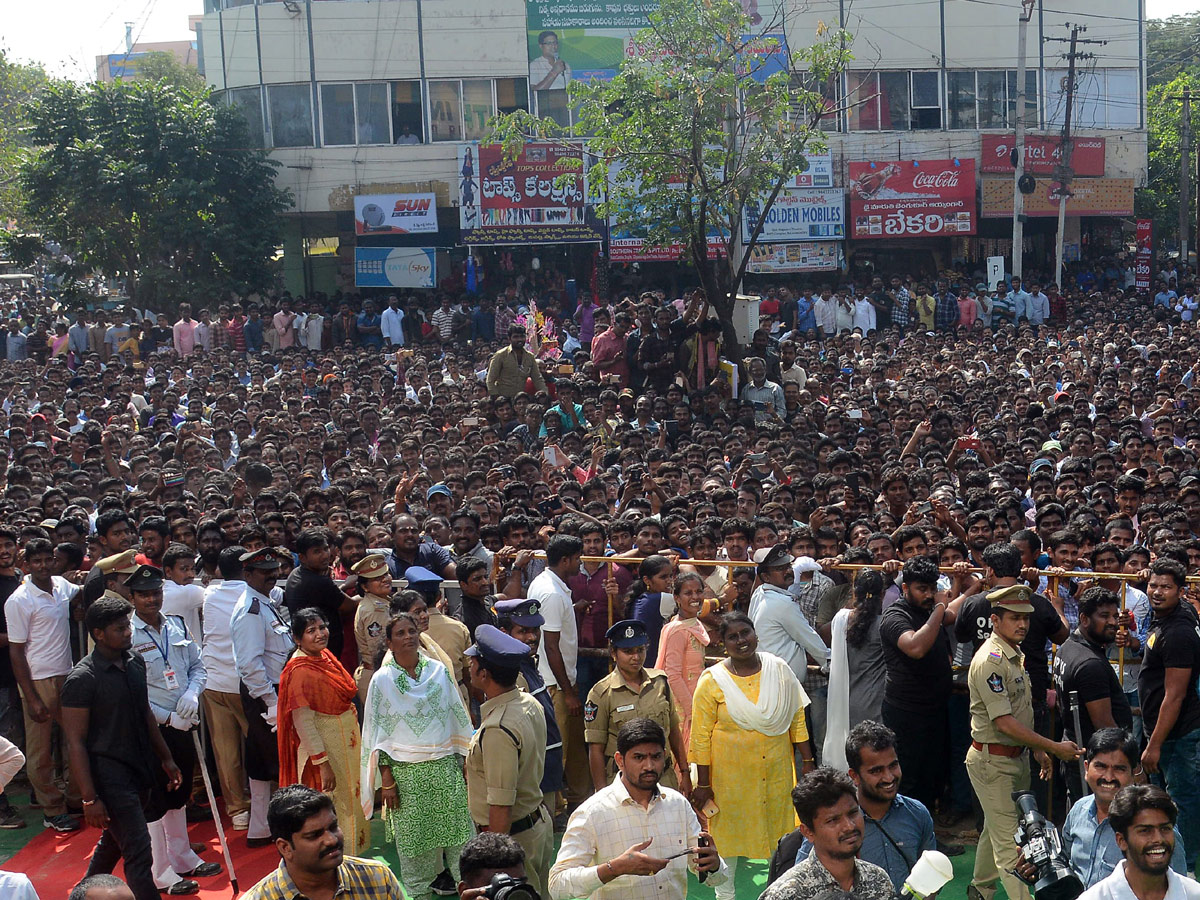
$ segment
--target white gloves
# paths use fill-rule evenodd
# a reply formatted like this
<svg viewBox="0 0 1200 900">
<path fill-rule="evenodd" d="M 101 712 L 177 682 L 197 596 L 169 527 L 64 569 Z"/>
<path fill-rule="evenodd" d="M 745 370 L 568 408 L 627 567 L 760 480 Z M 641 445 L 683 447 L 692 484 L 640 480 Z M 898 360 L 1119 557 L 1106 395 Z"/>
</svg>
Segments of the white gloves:
<svg viewBox="0 0 1200 900">
<path fill-rule="evenodd" d="M 190 731 L 195 725 L 191 720 L 181 716 L 176 711 L 170 714 L 167 724 L 171 727 L 184 732 Z"/>
<path fill-rule="evenodd" d="M 197 693 L 191 690 L 182 693 L 177 705 L 176 712 L 182 717 L 198 723 L 199 719 L 199 699 Z"/>
<path fill-rule="evenodd" d="M 265 721 L 273 732 L 276 730 L 277 718 L 277 703 L 274 703 L 266 707 L 266 711 L 262 715 Z"/>
</svg>

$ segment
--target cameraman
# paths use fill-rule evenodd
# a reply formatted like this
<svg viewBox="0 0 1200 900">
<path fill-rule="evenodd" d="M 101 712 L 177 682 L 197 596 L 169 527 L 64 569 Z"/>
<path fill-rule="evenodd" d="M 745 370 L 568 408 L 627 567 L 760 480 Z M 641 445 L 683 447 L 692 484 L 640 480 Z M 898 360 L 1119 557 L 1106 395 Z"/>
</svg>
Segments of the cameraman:
<svg viewBox="0 0 1200 900">
<path fill-rule="evenodd" d="M 1176 805 L 1163 789 L 1149 785 L 1131 785 L 1120 790 L 1112 800 L 1109 810 L 1110 823 L 1118 846 L 1125 857 L 1108 877 L 1091 887 L 1081 895 L 1081 900 L 1162 900 L 1200 900 L 1200 884 L 1172 870 L 1170 862 L 1177 846 L 1175 822 L 1179 813 Z"/>
<path fill-rule="evenodd" d="M 492 881 L 495 876 L 505 876 L 524 883 L 526 878 L 524 862 L 526 852 L 511 836 L 497 832 L 482 832 L 467 842 L 462 848 L 460 855 L 460 880 L 457 886 L 458 896 L 463 900 L 480 900 L 489 896 Z M 532 888 L 526 885 L 527 889 L 532 893 Z M 528 894 L 521 900 L 527 900 Z"/>
<path fill-rule="evenodd" d="M 1085 780 L 1092 793 L 1075 803 L 1067 815 L 1062 831 L 1063 847 L 1072 869 L 1087 889 L 1110 876 L 1122 859 L 1109 815 L 1110 805 L 1118 792 L 1132 783 L 1140 754 L 1137 744 L 1126 731 L 1119 727 L 1102 728 L 1092 734 L 1087 744 Z M 1181 836 L 1176 828 L 1174 850 L 1171 856 L 1171 868 L 1181 874 L 1187 874 Z M 1023 859 L 1017 869 L 1020 875 L 1030 881 L 1037 878 L 1035 868 Z"/>
</svg>

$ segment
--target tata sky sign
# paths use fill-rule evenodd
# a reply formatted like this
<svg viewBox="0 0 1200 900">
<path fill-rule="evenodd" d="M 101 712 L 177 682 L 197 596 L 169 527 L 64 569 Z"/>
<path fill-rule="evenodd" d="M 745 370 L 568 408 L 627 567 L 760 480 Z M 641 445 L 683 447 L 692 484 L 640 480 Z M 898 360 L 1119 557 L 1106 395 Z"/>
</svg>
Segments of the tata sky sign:
<svg viewBox="0 0 1200 900">
<path fill-rule="evenodd" d="M 845 236 L 844 192 L 839 189 L 788 188 L 781 191 L 765 217 L 759 240 L 765 243 L 779 243 L 820 240 L 842 240 Z M 760 204 L 747 204 L 743 227 L 743 240 L 748 241 L 762 214 Z"/>
<path fill-rule="evenodd" d="M 364 287 L 433 288 L 436 282 L 436 250 L 428 248 L 394 247 L 355 247 L 355 286 Z"/>
</svg>

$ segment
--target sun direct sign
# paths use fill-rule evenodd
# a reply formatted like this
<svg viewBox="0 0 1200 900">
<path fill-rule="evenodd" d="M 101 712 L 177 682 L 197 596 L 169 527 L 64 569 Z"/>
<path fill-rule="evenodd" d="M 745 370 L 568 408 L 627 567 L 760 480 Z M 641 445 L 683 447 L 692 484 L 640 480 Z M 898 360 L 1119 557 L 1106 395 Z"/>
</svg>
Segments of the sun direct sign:
<svg viewBox="0 0 1200 900">
<path fill-rule="evenodd" d="M 406 194 L 361 195 L 354 198 L 355 228 L 357 235 L 406 234 L 429 234 L 438 232 L 436 195 L 430 193 Z"/>
</svg>

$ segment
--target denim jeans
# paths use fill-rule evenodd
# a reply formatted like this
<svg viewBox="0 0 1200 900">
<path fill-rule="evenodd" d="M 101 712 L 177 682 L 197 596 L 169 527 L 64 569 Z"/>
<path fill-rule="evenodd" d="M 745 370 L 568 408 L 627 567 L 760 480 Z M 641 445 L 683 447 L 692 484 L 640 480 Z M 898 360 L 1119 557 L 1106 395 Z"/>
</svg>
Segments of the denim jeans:
<svg viewBox="0 0 1200 900">
<path fill-rule="evenodd" d="M 1200 727 L 1178 738 L 1164 743 L 1160 757 L 1159 768 L 1166 778 L 1167 787 L 1179 810 L 1178 827 L 1182 836 L 1188 869 L 1193 870 L 1200 855 Z"/>
</svg>

